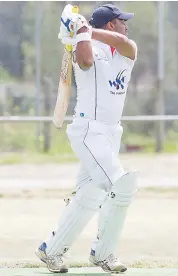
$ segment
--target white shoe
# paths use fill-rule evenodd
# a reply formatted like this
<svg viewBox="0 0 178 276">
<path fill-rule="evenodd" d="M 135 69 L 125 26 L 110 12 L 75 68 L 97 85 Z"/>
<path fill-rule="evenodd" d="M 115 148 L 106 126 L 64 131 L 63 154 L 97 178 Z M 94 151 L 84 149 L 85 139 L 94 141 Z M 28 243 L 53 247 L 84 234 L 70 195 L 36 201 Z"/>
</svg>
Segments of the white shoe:
<svg viewBox="0 0 178 276">
<path fill-rule="evenodd" d="M 53 256 L 47 256 L 46 261 L 47 266 L 49 271 L 56 273 L 67 273 L 68 271 L 68 269 L 66 265 L 64 264 L 63 260 L 63 256 L 61 255 L 57 255 Z"/>
<path fill-rule="evenodd" d="M 43 242 L 39 248 L 35 252 L 38 257 L 42 262 L 46 263 L 49 270 L 50 271 L 56 273 L 54 272 L 61 273 L 67 273 L 68 271 L 68 269 L 66 265 L 64 265 L 63 261 L 63 257 L 62 255 L 48 256 L 47 257 L 46 250 L 46 243 Z"/>
<path fill-rule="evenodd" d="M 106 272 L 118 273 L 122 273 L 126 271 L 127 270 L 126 266 L 125 266 L 121 263 L 120 262 L 113 254 L 109 255 L 105 260 L 101 261 L 97 260 L 95 256 L 95 251 L 93 250 L 91 250 L 91 252 L 89 260 L 91 263 L 97 266 L 99 266 Z"/>
</svg>

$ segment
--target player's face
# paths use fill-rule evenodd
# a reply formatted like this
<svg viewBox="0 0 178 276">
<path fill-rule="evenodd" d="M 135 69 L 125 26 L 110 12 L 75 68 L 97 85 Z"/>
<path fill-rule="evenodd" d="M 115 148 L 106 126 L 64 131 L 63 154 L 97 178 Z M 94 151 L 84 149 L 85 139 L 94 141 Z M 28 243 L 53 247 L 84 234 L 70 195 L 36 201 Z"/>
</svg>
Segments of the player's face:
<svg viewBox="0 0 178 276">
<path fill-rule="evenodd" d="M 114 27 L 115 31 L 124 35 L 127 35 L 127 30 L 128 30 L 127 26 L 126 21 L 115 18 L 113 24 L 114 22 Z"/>
<path fill-rule="evenodd" d="M 128 33 L 128 28 L 126 22 L 126 21 L 118 19 L 119 18 L 117 18 L 113 19 L 110 23 L 109 21 L 110 24 L 107 24 L 109 29 L 109 30 L 114 31 L 120 33 L 124 35 L 127 35 Z"/>
</svg>

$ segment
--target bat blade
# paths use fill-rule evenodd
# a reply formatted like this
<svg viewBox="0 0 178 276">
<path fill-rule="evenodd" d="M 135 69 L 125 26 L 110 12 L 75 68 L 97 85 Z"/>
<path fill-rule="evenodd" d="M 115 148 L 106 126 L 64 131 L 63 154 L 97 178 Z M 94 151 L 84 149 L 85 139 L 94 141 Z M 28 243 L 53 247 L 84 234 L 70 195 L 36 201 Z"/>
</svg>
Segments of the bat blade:
<svg viewBox="0 0 178 276">
<path fill-rule="evenodd" d="M 56 127 L 57 128 L 61 128 L 63 124 L 64 120 L 68 107 L 70 98 L 71 90 L 72 69 L 72 53 L 66 50 L 66 48 L 65 48 L 62 62 L 60 80 L 59 79 L 58 93 L 52 121 Z"/>
<path fill-rule="evenodd" d="M 64 51 L 64 55 L 63 55 L 61 71 L 60 79 L 58 89 L 58 93 L 52 121 L 57 128 L 61 128 L 62 127 L 69 103 L 71 91 L 71 87 L 72 69 L 72 46 L 70 45 L 66 45 Z M 78 6 L 73 6 L 72 11 L 73 13 L 77 13 L 80 11 L 79 10 Z M 70 35 L 72 38 L 73 34 L 71 31 Z"/>
</svg>

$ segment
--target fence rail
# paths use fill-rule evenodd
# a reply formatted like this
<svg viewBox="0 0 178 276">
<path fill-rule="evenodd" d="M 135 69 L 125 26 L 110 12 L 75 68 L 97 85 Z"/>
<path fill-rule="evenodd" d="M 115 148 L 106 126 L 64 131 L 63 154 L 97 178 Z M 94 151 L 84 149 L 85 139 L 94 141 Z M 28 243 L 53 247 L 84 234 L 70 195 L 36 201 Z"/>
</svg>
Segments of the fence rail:
<svg viewBox="0 0 178 276">
<path fill-rule="evenodd" d="M 30 122 L 50 122 L 52 121 L 52 117 L 48 116 L 0 116 L 0 123 L 11 122 L 11 123 Z M 154 115 L 146 116 L 142 115 L 140 116 L 123 116 L 121 119 L 121 121 L 169 121 L 178 120 L 178 115 Z M 71 121 L 73 120 L 73 116 L 66 116 L 65 119 L 65 121 Z"/>
</svg>

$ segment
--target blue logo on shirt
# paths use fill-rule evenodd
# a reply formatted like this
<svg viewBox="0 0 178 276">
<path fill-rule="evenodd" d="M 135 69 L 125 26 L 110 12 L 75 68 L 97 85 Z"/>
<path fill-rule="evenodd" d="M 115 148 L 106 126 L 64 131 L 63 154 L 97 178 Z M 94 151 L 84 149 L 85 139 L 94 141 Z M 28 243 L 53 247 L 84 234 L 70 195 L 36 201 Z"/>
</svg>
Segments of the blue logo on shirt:
<svg viewBox="0 0 178 276">
<path fill-rule="evenodd" d="M 112 88 L 114 86 L 117 90 L 122 89 L 124 89 L 125 81 L 126 76 L 123 76 L 123 75 L 126 70 L 127 69 L 120 71 L 116 77 L 117 78 L 113 81 L 109 80 L 109 83 Z"/>
</svg>

